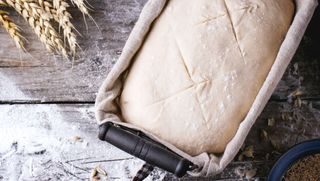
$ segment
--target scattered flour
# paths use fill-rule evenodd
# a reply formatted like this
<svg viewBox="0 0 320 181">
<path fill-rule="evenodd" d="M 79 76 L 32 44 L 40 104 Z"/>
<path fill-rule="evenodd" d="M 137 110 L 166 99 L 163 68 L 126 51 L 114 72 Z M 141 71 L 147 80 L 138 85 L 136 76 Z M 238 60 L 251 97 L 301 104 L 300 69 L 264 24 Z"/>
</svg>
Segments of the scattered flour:
<svg viewBox="0 0 320 181">
<path fill-rule="evenodd" d="M 18 89 L 16 89 L 16 88 L 13 81 L 9 79 L 0 72 L 0 99 L 1 101 L 10 100 L 19 100 L 26 99 L 26 96 Z"/>
<path fill-rule="evenodd" d="M 142 166 L 143 162 L 127 154 L 108 144 L 97 139 L 96 125 L 93 114 L 94 106 L 88 107 L 84 106 L 77 109 L 77 113 L 67 114 L 68 110 L 63 109 L 57 105 L 0 105 L 0 178 L 7 181 L 15 181 L 60 180 L 76 181 L 81 180 L 88 180 L 92 169 L 98 165 L 106 171 L 108 180 L 131 180 L 138 169 Z M 14 82 L 0 73 L 0 100 L 19 99 L 28 99 L 28 97 L 14 85 Z M 165 174 L 164 172 L 157 170 L 146 180 L 159 180 L 163 178 Z M 76 120 L 87 120 L 88 124 L 80 123 Z M 69 117 L 74 114 L 74 119 Z M 73 138 L 77 137 L 81 138 L 78 140 Z"/>
</svg>

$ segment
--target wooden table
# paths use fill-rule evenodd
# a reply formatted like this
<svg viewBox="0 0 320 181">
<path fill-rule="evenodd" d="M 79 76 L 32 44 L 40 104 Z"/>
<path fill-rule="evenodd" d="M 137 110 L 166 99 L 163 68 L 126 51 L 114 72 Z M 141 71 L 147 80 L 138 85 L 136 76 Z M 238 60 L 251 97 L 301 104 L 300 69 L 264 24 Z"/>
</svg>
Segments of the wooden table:
<svg viewBox="0 0 320 181">
<path fill-rule="evenodd" d="M 59 56 L 47 53 L 42 45 L 21 17 L 11 11 L 13 18 L 21 27 L 29 41 L 27 45 L 28 53 L 24 53 L 16 49 L 13 42 L 4 30 L 0 28 L 0 156 L 0 180 L 46 180 L 88 180 L 91 170 L 98 165 L 108 173 L 108 180 L 123 180 L 131 178 L 142 162 L 119 150 L 106 143 L 97 140 L 97 127 L 94 116 L 94 101 L 98 88 L 116 61 L 127 38 L 146 0 L 105 0 L 91 2 L 94 9 L 91 13 L 100 28 L 87 18 L 88 28 L 86 30 L 82 16 L 78 11 L 72 8 L 72 13 L 76 27 L 84 35 L 78 38 L 82 49 L 73 65 Z M 295 57 L 278 86 L 272 97 L 247 138 L 244 149 L 253 146 L 253 159 L 247 151 L 247 157 L 240 153 L 224 172 L 216 176 L 208 178 L 184 178 L 180 180 L 238 180 L 242 178 L 238 170 L 256 170 L 255 178 L 265 179 L 271 167 L 280 155 L 294 144 L 306 140 L 320 137 L 320 44 L 319 34 L 320 30 L 316 25 L 320 20 L 319 10 L 313 20 L 307 32 Z M 158 170 L 152 175 L 152 179 L 176 180 L 171 175 Z"/>
</svg>

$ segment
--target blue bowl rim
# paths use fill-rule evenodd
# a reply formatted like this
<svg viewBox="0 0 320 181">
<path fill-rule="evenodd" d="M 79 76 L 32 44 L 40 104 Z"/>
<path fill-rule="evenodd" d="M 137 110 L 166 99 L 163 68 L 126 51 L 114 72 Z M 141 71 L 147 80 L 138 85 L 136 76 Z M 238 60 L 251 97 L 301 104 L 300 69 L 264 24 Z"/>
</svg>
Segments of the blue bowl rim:
<svg viewBox="0 0 320 181">
<path fill-rule="evenodd" d="M 291 148 L 285 153 L 280 157 L 271 170 L 268 176 L 268 181 L 281 181 L 282 178 L 290 166 L 300 159 L 307 156 L 320 153 L 320 139 L 315 139 L 306 141 L 297 144 Z"/>
</svg>

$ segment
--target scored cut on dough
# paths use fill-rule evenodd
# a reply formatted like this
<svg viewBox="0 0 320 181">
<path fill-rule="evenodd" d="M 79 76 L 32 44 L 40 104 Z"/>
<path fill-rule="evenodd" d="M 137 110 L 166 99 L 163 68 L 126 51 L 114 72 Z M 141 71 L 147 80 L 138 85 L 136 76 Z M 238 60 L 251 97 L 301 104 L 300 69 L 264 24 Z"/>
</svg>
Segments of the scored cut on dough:
<svg viewBox="0 0 320 181">
<path fill-rule="evenodd" d="M 294 5 L 292 0 L 198 0 L 195 4 L 195 0 L 170 0 L 161 14 L 155 22 L 135 58 L 126 78 L 120 100 L 120 105 L 124 121 L 131 123 L 146 130 L 191 155 L 197 155 L 204 152 L 215 153 L 223 152 L 227 144 L 235 134 L 241 122 L 249 110 L 271 67 L 292 20 L 294 12 Z"/>
</svg>

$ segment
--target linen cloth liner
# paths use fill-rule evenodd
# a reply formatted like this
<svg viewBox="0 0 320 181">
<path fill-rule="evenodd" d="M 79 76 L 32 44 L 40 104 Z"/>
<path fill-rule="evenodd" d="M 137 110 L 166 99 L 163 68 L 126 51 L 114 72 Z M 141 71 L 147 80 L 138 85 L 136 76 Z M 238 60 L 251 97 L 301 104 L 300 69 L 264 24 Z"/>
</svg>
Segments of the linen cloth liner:
<svg viewBox="0 0 320 181">
<path fill-rule="evenodd" d="M 200 167 L 198 169 L 187 173 L 193 176 L 208 176 L 220 173 L 234 158 L 240 149 L 248 133 L 265 106 L 279 82 L 296 51 L 302 38 L 307 26 L 311 19 L 315 9 L 318 4 L 317 0 L 295 0 L 295 16 L 287 34 L 280 48 L 275 61 L 267 77 L 247 115 L 240 125 L 234 137 L 227 145 L 223 154 L 219 156 L 212 154 L 204 153 L 193 157 L 185 153 L 169 143 L 160 139 L 151 133 L 140 128 L 122 121 L 121 111 L 118 103 L 124 81 L 123 80 L 127 71 L 129 71 L 132 59 L 143 43 L 151 27 L 153 22 L 161 13 L 166 4 L 167 0 L 149 0 L 143 9 L 138 20 L 131 33 L 124 47 L 121 55 L 104 82 L 100 88 L 96 100 L 96 118 L 99 125 L 108 122 L 113 122 L 131 128 L 142 131 L 151 138 L 163 144 L 173 151 L 191 161 Z"/>
</svg>

